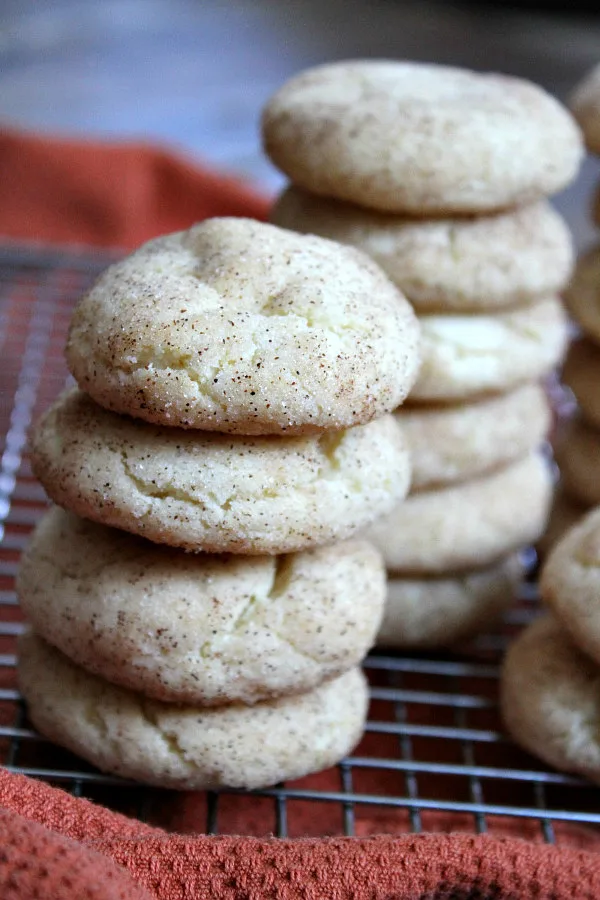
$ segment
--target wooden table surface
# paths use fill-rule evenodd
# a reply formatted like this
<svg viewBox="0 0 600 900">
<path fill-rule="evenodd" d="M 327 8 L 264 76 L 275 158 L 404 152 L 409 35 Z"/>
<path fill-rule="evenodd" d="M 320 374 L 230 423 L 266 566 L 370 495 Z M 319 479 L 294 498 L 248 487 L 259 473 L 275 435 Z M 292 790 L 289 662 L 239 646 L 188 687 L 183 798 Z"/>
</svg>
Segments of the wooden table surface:
<svg viewBox="0 0 600 900">
<path fill-rule="evenodd" d="M 564 100 L 586 70 L 600 58 L 600 18 L 513 11 L 483 3 L 434 2 L 425 0 L 189 0 L 2 0 L 0 7 L 0 122 L 46 131 L 89 135 L 156 138 L 182 148 L 222 169 L 238 173 L 273 192 L 284 182 L 261 153 L 257 122 L 263 103 L 284 80 L 303 68 L 329 60 L 362 57 L 382 57 L 427 60 L 515 74 L 535 80 Z M 580 246 L 595 237 L 587 219 L 587 201 L 593 185 L 600 177 L 600 163 L 588 159 L 577 184 L 556 200 L 568 219 Z"/>
</svg>

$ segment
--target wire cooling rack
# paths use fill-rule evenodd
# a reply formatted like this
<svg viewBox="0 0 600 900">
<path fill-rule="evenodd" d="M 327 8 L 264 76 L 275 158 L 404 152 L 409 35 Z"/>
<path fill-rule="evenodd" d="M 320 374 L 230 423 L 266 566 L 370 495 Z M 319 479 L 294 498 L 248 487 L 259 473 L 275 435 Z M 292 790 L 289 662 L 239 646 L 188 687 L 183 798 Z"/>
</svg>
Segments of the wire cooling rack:
<svg viewBox="0 0 600 900">
<path fill-rule="evenodd" d="M 27 450 L 29 423 L 56 397 L 68 378 L 62 353 L 73 302 L 114 256 L 74 250 L 59 252 L 36 247 L 0 246 L 0 530 L 0 762 L 8 768 L 47 781 L 132 815 L 184 829 L 212 833 L 337 834 L 439 830 L 510 832 L 547 842 L 586 835 L 600 825 L 600 790 L 574 777 L 550 771 L 512 745 L 503 733 L 496 706 L 500 656 L 507 640 L 538 611 L 535 583 L 524 583 L 519 601 L 497 632 L 483 636 L 461 653 L 428 656 L 371 654 L 365 665 L 371 684 L 371 707 L 367 733 L 355 754 L 328 772 L 251 794 L 238 791 L 185 795 L 153 790 L 102 774 L 69 753 L 46 742 L 30 726 L 16 688 L 15 671 L 16 638 L 23 626 L 13 587 L 20 554 L 47 502 L 31 473 Z"/>
</svg>

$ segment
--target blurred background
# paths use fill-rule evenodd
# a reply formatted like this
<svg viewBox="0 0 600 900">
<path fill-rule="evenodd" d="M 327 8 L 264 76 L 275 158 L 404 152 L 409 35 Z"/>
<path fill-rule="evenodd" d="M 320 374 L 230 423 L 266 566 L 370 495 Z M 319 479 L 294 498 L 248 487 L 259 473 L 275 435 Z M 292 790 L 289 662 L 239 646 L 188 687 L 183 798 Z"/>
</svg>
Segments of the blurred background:
<svg viewBox="0 0 600 900">
<path fill-rule="evenodd" d="M 389 57 L 431 61 L 509 73 L 535 80 L 564 101 L 581 76 L 600 58 L 600 15 L 580 12 L 581 5 L 573 2 L 447 2 L 426 0 L 108 0 L 0 0 L 0 124 L 51 133 L 160 140 L 218 168 L 243 176 L 266 192 L 274 193 L 283 181 L 261 153 L 258 126 L 261 107 L 277 87 L 298 70 L 329 60 L 362 57 Z M 600 171 L 600 164 L 588 159 L 578 183 L 556 201 L 569 220 L 580 247 L 592 238 L 587 219 L 587 200 Z"/>
</svg>

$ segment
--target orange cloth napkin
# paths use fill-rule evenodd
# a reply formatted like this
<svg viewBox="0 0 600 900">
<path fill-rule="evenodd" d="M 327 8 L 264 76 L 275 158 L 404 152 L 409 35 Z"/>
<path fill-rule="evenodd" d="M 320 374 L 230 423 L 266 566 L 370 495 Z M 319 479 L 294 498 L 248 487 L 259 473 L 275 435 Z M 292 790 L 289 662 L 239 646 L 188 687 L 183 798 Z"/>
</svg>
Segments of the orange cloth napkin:
<svg viewBox="0 0 600 900">
<path fill-rule="evenodd" d="M 423 811 L 423 825 L 437 834 L 371 837 L 376 832 L 406 830 L 406 811 L 357 815 L 358 838 L 299 839 L 295 841 L 228 837 L 178 836 L 134 821 L 45 785 L 0 769 L 0 897 L 4 900 L 27 900 L 44 896 L 56 900 L 193 900 L 210 896 L 222 900 L 249 898 L 356 900 L 376 898 L 400 900 L 501 898 L 551 900 L 600 897 L 600 855 L 588 851 L 600 846 L 600 837 L 591 829 L 555 824 L 564 850 L 521 840 L 516 836 L 540 837 L 515 819 L 488 817 L 498 838 L 439 832 L 472 828 L 471 817 Z M 182 228 L 210 215 L 240 215 L 265 219 L 269 202 L 239 182 L 205 170 L 165 150 L 145 144 L 110 144 L 47 138 L 7 131 L 0 133 L 0 235 L 15 240 L 130 248 L 158 234 Z M 260 799 L 235 797 L 235 810 L 224 797 L 223 812 L 232 832 L 263 834 L 270 828 Z M 164 801 L 163 818 L 174 830 L 194 830 L 204 815 L 202 794 L 183 794 Z M 297 803 L 298 814 L 290 815 L 297 833 L 316 835 L 336 831 L 338 809 Z M 322 789 L 338 790 L 336 770 L 306 778 L 306 784 Z M 374 772 L 362 790 L 383 793 L 390 773 Z M 379 755 L 369 742 L 386 740 L 384 735 L 367 735 L 362 748 Z"/>
<path fill-rule="evenodd" d="M 191 900 L 210 897 L 219 900 L 389 900 L 559 900 L 600 897 L 600 855 L 570 848 L 561 850 L 512 838 L 504 839 L 466 835 L 410 835 L 364 839 L 341 838 L 296 840 L 171 836 L 40 783 L 0 770 L 0 855 L 0 884 L 2 900 L 31 900 L 45 896 L 57 900 Z"/>
<path fill-rule="evenodd" d="M 189 227 L 194 222 L 210 216 L 245 216 L 265 218 L 269 202 L 239 181 L 202 169 L 188 160 L 160 147 L 142 143 L 104 143 L 43 137 L 11 131 L 0 131 L 0 179 L 2 198 L 0 204 L 0 235 L 13 239 L 68 244 L 73 243 L 130 249 L 157 235 Z"/>
</svg>

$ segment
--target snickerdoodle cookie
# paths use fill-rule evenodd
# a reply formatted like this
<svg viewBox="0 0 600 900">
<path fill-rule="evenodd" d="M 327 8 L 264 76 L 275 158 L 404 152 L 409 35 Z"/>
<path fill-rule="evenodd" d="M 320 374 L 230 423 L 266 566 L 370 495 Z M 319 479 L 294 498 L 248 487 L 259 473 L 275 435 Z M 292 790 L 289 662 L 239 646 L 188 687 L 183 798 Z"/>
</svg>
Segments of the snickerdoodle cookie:
<svg viewBox="0 0 600 900">
<path fill-rule="evenodd" d="M 158 424 L 241 434 L 300 434 L 354 426 L 390 411 L 403 401 L 415 378 L 418 365 L 418 326 L 410 305 L 370 258 L 355 249 L 312 236 L 304 236 L 248 219 L 224 218 L 207 220 L 186 231 L 156 238 L 107 270 L 75 308 L 66 351 L 69 368 L 83 390 L 104 407 Z"/>
<path fill-rule="evenodd" d="M 583 330 L 596 344 L 600 344 L 600 245 L 596 245 L 578 258 L 573 276 L 565 294 L 566 303 L 573 317 Z"/>
<path fill-rule="evenodd" d="M 571 110 L 582 128 L 587 147 L 592 153 L 600 154 L 600 64 L 596 64 L 587 74 L 573 92 L 570 103 Z"/>
<path fill-rule="evenodd" d="M 571 389 L 577 400 L 585 419 L 592 425 L 600 429 L 600 347 L 586 338 L 581 338 L 572 342 L 569 348 L 562 371 L 562 380 Z"/>
<path fill-rule="evenodd" d="M 53 501 L 81 516 L 144 536 L 150 540 L 188 549 L 215 553 L 272 554 L 304 549 L 347 537 L 394 507 L 407 493 L 410 475 L 410 458 L 399 426 L 391 415 L 351 429 L 319 435 L 290 437 L 274 436 L 243 437 L 155 426 L 104 410 L 76 388 L 63 394 L 40 420 L 32 435 L 31 466 Z"/>
<path fill-rule="evenodd" d="M 578 502 L 589 507 L 600 503 L 600 431 L 588 425 L 582 417 L 578 416 L 567 422 L 561 423 L 559 432 L 554 442 L 554 453 L 561 475 L 561 483 L 565 491 Z"/>
<path fill-rule="evenodd" d="M 357 60 L 318 66 L 291 78 L 269 101 L 263 115 L 264 148 L 274 163 L 289 176 L 293 183 L 309 191 L 385 211 L 424 214 L 451 212 L 474 213 L 520 205 L 561 189 L 575 176 L 582 157 L 582 138 L 574 119 L 564 107 L 537 85 L 501 74 L 481 74 L 448 66 L 398 61 Z"/>
<path fill-rule="evenodd" d="M 580 774 L 600 783 L 600 667 L 581 652 L 571 643 L 562 624 L 550 615 L 536 619 L 509 646 L 503 667 L 501 682 L 501 710 L 506 727 L 517 743 L 555 768 Z"/>
<path fill-rule="evenodd" d="M 377 638 L 377 645 L 411 649 L 442 647 L 451 645 L 469 638 L 493 624 L 513 602 L 518 584 L 523 574 L 523 567 L 517 554 L 492 567 L 456 575 L 450 574 L 438 577 L 406 578 L 390 577 L 384 617 Z"/>
<path fill-rule="evenodd" d="M 545 527 L 552 496 L 552 477 L 546 461 L 536 452 L 498 471 L 477 479 L 437 490 L 424 491 L 412 494 L 388 515 L 380 519 L 362 535 L 382 552 L 388 570 L 399 573 L 429 575 L 467 570 L 490 565 L 520 547 L 536 541 Z"/>
<path fill-rule="evenodd" d="M 84 520 L 55 507 L 41 520 L 21 561 L 17 587 L 20 604 L 37 634 L 87 670 L 110 681 L 159 700 L 204 705 L 238 702 L 249 703 L 310 689 L 359 663 L 373 644 L 385 601 L 385 572 L 379 554 L 367 542 L 349 541 L 291 555 L 259 557 L 189 554 Z"/>
<path fill-rule="evenodd" d="M 455 315 L 427 315 L 420 318 L 422 333 L 422 363 L 417 381 L 410 395 L 410 400 L 437 401 L 457 401 L 481 394 L 506 391 L 520 384 L 542 378 L 561 362 L 566 350 L 568 335 L 567 318 L 559 298 L 547 298 L 532 305 L 497 314 Z"/>
<path fill-rule="evenodd" d="M 554 294 L 563 289 L 571 273 L 573 261 L 572 241 L 566 224 L 547 202 L 540 202 L 496 215 L 429 219 L 410 218 L 386 214 L 314 195 L 291 186 L 280 196 L 271 213 L 271 221 L 278 225 L 304 233 L 311 233 L 355 246 L 369 254 L 403 292 L 418 312 L 468 312 L 500 309 L 529 303 L 538 298 Z"/>
<path fill-rule="evenodd" d="M 588 506 L 581 504 L 569 495 L 560 484 L 555 491 L 548 521 L 545 531 L 536 543 L 536 548 L 539 557 L 545 558 L 552 549 L 568 530 L 580 520 L 588 510 Z"/>
<path fill-rule="evenodd" d="M 600 663 L 600 509 L 595 509 L 587 514 L 561 538 L 548 557 L 541 574 L 540 589 L 543 599 L 552 609 L 557 618 L 565 627 L 578 647 Z"/>
<path fill-rule="evenodd" d="M 368 696 L 366 681 L 358 667 L 304 694 L 247 706 L 238 704 L 210 709 L 162 703 L 109 683 L 84 671 L 32 632 L 28 632 L 19 639 L 18 683 L 27 702 L 29 719 L 43 735 L 74 752 L 105 771 L 163 787 L 187 790 L 227 787 L 258 788 L 327 768 L 352 750 L 362 735 L 367 710 Z"/>
<path fill-rule="evenodd" d="M 551 424 L 551 411 L 545 392 L 539 384 L 526 384 L 510 392 L 458 405 L 443 405 L 403 406 L 394 416 L 402 428 L 411 454 L 412 468 L 411 490 L 417 490 L 441 486 L 475 477 L 500 467 L 523 456 L 542 442 L 546 436 Z"/>
</svg>

